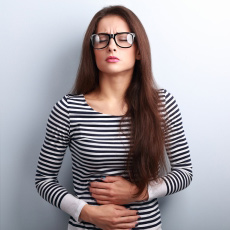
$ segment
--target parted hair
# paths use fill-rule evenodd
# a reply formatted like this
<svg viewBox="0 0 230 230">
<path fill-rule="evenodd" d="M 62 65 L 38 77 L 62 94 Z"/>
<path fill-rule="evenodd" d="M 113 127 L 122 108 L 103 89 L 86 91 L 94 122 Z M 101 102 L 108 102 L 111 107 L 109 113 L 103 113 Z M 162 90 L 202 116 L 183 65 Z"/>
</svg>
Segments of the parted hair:
<svg viewBox="0 0 230 230">
<path fill-rule="evenodd" d="M 159 108 L 160 101 L 159 96 L 159 91 L 153 77 L 151 62 L 151 54 L 149 42 L 146 32 L 142 24 L 136 15 L 129 9 L 121 5 L 106 6 L 96 13 L 89 24 L 84 37 L 80 62 L 75 83 L 71 92 L 73 94 L 86 94 L 97 88 L 99 84 L 99 71 L 96 64 L 93 47 L 90 42 L 90 36 L 94 33 L 96 33 L 98 22 L 104 17 L 108 15 L 117 15 L 123 18 L 129 26 L 130 30 L 136 34 L 135 41 L 140 53 L 140 60 L 136 60 L 133 73 L 132 79 L 129 86 L 126 91 L 124 99 L 128 107 L 126 114 L 122 117 L 120 125 L 120 131 L 122 132 L 121 127 L 126 118 L 130 118 L 130 145 L 129 152 L 127 156 L 126 167 L 125 171 L 127 172 L 129 181 L 137 186 L 138 190 L 134 197 L 140 196 L 148 184 L 149 181 L 158 179 L 160 169 L 166 169 L 166 165 L 165 161 L 164 152 L 165 139 L 164 134 L 164 122 L 160 113 Z"/>
</svg>

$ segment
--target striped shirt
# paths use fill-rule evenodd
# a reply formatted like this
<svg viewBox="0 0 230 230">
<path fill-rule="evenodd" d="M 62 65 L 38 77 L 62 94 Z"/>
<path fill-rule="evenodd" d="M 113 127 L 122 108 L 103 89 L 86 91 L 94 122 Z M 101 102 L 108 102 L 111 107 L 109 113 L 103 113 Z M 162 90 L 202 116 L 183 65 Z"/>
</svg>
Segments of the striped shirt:
<svg viewBox="0 0 230 230">
<path fill-rule="evenodd" d="M 127 175 L 125 171 L 125 162 L 129 148 L 129 135 L 125 135 L 119 131 L 119 123 L 122 116 L 113 115 L 100 113 L 89 106 L 83 94 L 73 95 L 67 94 L 54 105 L 48 119 L 45 139 L 39 157 L 36 173 L 35 183 L 38 193 L 47 201 L 70 214 L 68 229 L 101 229 L 91 223 L 85 222 L 79 218 L 80 213 L 85 204 L 94 205 L 99 205 L 89 192 L 89 183 L 93 181 L 100 181 L 101 176 L 121 176 L 127 179 Z M 148 185 L 148 190 L 149 196 L 148 200 L 125 204 L 124 206 L 131 209 L 138 210 L 139 216 L 138 225 L 135 229 L 158 229 L 161 225 L 161 216 L 157 198 L 175 193 L 187 187 L 190 183 L 192 179 L 192 166 L 189 149 L 183 129 L 181 114 L 175 99 L 171 94 L 164 89 L 160 89 L 159 93 L 165 112 L 161 111 L 169 129 L 167 141 L 170 147 L 167 151 L 171 168 L 169 174 L 161 176 L 161 183 L 157 183 L 152 180 Z M 59 183 L 57 178 L 67 147 L 69 147 L 72 158 L 72 166 L 74 190 L 75 194 L 72 195 Z M 122 126 L 122 131 L 129 134 L 129 119 L 126 119 Z"/>
</svg>

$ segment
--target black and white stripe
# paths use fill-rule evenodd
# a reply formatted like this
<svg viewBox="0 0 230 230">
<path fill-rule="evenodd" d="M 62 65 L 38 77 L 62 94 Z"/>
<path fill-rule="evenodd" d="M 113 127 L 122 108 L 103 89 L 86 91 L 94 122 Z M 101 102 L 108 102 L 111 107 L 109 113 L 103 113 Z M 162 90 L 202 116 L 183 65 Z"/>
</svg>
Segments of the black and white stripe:
<svg viewBox="0 0 230 230">
<path fill-rule="evenodd" d="M 166 123 L 168 130 L 166 134 L 167 146 L 166 148 L 171 168 L 171 172 L 165 176 L 163 178 L 166 183 L 167 187 L 167 195 L 172 194 L 181 190 L 185 188 L 189 185 L 192 180 L 192 167 L 189 148 L 186 139 L 183 127 L 181 114 L 175 99 L 172 95 L 164 90 L 165 97 L 165 109 L 166 113 L 165 115 Z"/>
<path fill-rule="evenodd" d="M 125 162 L 129 147 L 129 136 L 121 134 L 118 128 L 121 117 L 97 112 L 88 105 L 83 94 L 78 95 L 66 95 L 60 101 L 56 103 L 51 112 L 48 120 L 46 136 L 40 153 L 35 180 L 37 190 L 42 197 L 49 202 L 59 208 L 61 203 L 62 199 L 68 192 L 64 187 L 59 184 L 57 178 L 63 159 L 66 149 L 69 146 L 72 156 L 72 162 L 73 180 L 75 195 L 89 204 L 94 205 L 98 205 L 93 197 L 91 197 L 88 187 L 91 181 L 99 180 L 104 175 L 118 175 L 127 176 L 124 171 Z M 183 129 L 181 115 L 176 102 L 172 95 L 165 90 L 159 90 L 160 96 L 165 109 L 164 116 L 170 131 L 167 134 L 167 139 L 170 146 L 167 150 L 171 166 L 171 172 L 165 176 L 162 177 L 167 186 L 167 195 L 177 192 L 187 187 L 190 183 L 192 179 L 192 166 L 188 146 Z M 127 204 L 125 207 L 138 210 L 140 216 L 139 223 L 136 229 L 150 229 L 161 224 L 161 218 L 157 198 L 146 201 Z M 73 217 L 70 217 L 69 224 L 76 227 L 84 229 L 98 229 L 93 224 L 82 221 L 81 223 L 76 222 Z M 122 127 L 124 132 L 129 134 L 129 120 L 127 120 Z"/>
</svg>

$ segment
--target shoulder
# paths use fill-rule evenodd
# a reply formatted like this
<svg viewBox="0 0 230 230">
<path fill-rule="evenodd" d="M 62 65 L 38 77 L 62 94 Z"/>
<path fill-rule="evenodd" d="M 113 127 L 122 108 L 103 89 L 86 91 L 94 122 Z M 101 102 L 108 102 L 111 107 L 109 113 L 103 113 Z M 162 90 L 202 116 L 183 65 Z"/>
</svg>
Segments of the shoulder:
<svg viewBox="0 0 230 230">
<path fill-rule="evenodd" d="M 75 95 L 71 94 L 66 94 L 54 104 L 52 111 L 63 112 L 68 113 L 70 108 L 73 107 L 75 106 L 73 105 L 83 104 L 84 102 L 84 98 L 82 94 Z"/>
<path fill-rule="evenodd" d="M 174 96 L 168 90 L 164 89 L 160 89 L 158 90 L 160 101 L 160 102 L 159 106 L 160 110 L 165 118 L 165 119 L 170 118 L 177 118 L 181 116 L 180 110 L 176 100 Z"/>
<path fill-rule="evenodd" d="M 161 102 L 166 105 L 174 103 L 173 104 L 177 103 L 176 102 L 176 100 L 174 96 L 166 89 L 161 88 L 159 89 L 158 90 L 158 94 Z"/>
<path fill-rule="evenodd" d="M 80 103 L 84 101 L 84 97 L 83 94 L 67 94 L 65 95 L 61 98 L 61 99 L 57 101 L 57 104 L 61 103 L 62 104 L 66 104 L 64 105 L 68 106 L 75 103 Z"/>
<path fill-rule="evenodd" d="M 181 113 L 179 107 L 175 98 L 172 94 L 165 89 L 159 89 L 159 94 L 161 105 L 161 110 L 160 110 L 162 113 L 165 120 L 166 118 L 168 125 L 177 124 L 181 124 Z"/>
</svg>

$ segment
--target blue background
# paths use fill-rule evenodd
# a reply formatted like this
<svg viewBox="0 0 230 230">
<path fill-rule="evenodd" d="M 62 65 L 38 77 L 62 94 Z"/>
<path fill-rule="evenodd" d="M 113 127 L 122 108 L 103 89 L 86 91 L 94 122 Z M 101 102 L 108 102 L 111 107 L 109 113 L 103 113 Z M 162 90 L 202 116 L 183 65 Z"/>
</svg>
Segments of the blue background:
<svg viewBox="0 0 230 230">
<path fill-rule="evenodd" d="M 185 230 L 203 229 L 214 230 L 218 229 L 225 230 L 230 229 L 229 207 L 230 201 L 230 169 L 229 165 L 230 159 L 229 135 L 230 131 L 230 99 L 230 71 L 229 67 L 230 59 L 229 1 L 183 0 L 116 1 L 100 0 L 96 1 L 90 0 L 79 1 L 73 0 L 42 0 L 38 1 L 24 0 L 1 0 L 0 17 L 1 82 L 0 86 L 1 100 L 1 230 L 38 230 L 51 229 L 60 230 L 67 229 L 68 215 L 50 204 L 41 198 L 36 191 L 34 183 L 35 172 L 39 154 L 45 135 L 45 129 L 48 116 L 53 104 L 69 92 L 74 82 L 79 62 L 83 37 L 87 27 L 94 14 L 103 7 L 109 5 L 122 4 L 129 8 L 140 18 L 147 32 L 151 46 L 153 69 L 154 76 L 161 87 L 165 88 L 175 96 L 181 110 L 186 136 L 190 147 L 194 173 L 194 177 L 191 185 L 187 189 L 175 194 L 160 199 L 160 206 L 162 214 L 163 230 Z M 59 176 L 60 183 L 65 186 L 72 192 L 72 179 L 70 153 L 67 151 Z"/>
</svg>

